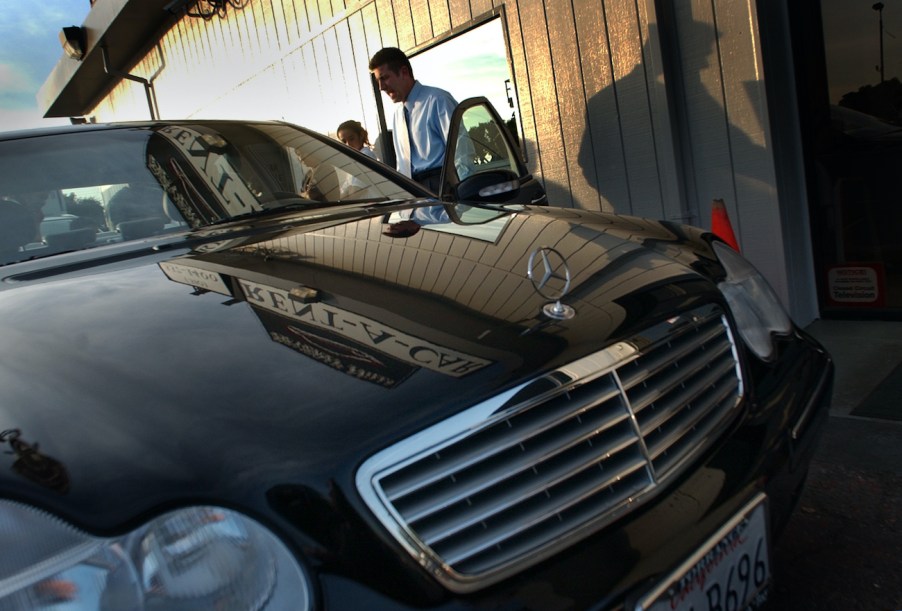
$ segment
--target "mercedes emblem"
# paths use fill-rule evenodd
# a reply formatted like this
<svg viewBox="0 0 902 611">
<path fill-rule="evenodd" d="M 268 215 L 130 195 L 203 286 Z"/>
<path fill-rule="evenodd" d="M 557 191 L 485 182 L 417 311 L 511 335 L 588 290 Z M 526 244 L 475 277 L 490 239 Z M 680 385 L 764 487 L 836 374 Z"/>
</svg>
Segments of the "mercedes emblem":
<svg viewBox="0 0 902 611">
<path fill-rule="evenodd" d="M 568 293 L 571 285 L 571 274 L 565 258 L 556 249 L 549 247 L 541 247 L 531 253 L 528 263 L 527 275 L 537 293 L 546 299 L 554 301 L 543 308 L 543 312 L 550 317 L 558 319 L 567 319 L 572 317 L 575 313 L 572 307 L 563 304 L 559 301 Z"/>
</svg>

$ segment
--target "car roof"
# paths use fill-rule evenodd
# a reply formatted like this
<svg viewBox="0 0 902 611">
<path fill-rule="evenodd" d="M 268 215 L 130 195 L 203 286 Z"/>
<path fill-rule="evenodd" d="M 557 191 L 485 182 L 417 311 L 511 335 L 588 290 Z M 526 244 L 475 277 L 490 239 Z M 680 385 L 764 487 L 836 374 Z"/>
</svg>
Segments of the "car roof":
<svg viewBox="0 0 902 611">
<path fill-rule="evenodd" d="M 274 124 L 288 125 L 285 121 L 258 120 L 197 119 L 176 119 L 174 120 L 152 120 L 102 123 L 90 123 L 50 126 L 0 132 L 0 141 L 6 141 L 51 135 L 110 130 L 134 128 L 145 128 L 174 125 L 197 124 L 216 124 L 231 123 L 247 125 L 258 124 Z"/>
</svg>

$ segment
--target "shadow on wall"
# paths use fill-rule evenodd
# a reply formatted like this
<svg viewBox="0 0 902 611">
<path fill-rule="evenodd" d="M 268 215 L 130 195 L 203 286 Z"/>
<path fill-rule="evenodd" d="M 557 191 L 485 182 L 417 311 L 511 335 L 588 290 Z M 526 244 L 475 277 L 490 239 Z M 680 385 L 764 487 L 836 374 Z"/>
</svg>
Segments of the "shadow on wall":
<svg viewBox="0 0 902 611">
<path fill-rule="evenodd" d="M 712 83 L 719 92 L 723 87 L 717 31 L 709 24 L 693 20 L 679 23 L 678 28 L 689 28 L 679 36 L 670 29 L 661 33 L 660 43 L 665 60 L 657 61 L 649 43 L 658 37 L 658 28 L 649 25 L 649 36 L 642 48 L 641 61 L 629 72 L 589 98 L 585 120 L 586 127 L 579 150 L 578 161 L 586 181 L 599 192 L 603 204 L 621 213 L 684 220 L 697 224 L 700 217 L 707 226 L 712 199 L 723 198 L 734 211 L 741 194 L 751 195 L 749 188 L 770 199 L 773 195 L 773 173 L 765 167 L 770 157 L 764 147 L 754 142 L 741 126 L 733 123 L 721 99 L 711 96 Z M 752 106 L 758 115 L 764 103 L 762 83 L 748 82 L 743 90 L 751 104 L 742 100 L 742 107 Z M 683 177 L 684 193 L 666 193 L 669 171 Z M 664 62 L 668 63 L 666 81 L 667 103 L 663 97 Z M 756 116 L 758 126 L 762 125 L 761 116 Z M 717 76 L 705 78 L 713 70 Z M 670 185 L 679 182 L 671 176 Z"/>
<path fill-rule="evenodd" d="M 547 198 L 548 205 L 556 207 L 567 208 L 580 207 L 575 203 L 573 194 L 569 185 L 553 181 L 543 177 L 542 181 Z M 608 211 L 613 211 L 611 207 L 606 207 L 601 210 Z"/>
</svg>

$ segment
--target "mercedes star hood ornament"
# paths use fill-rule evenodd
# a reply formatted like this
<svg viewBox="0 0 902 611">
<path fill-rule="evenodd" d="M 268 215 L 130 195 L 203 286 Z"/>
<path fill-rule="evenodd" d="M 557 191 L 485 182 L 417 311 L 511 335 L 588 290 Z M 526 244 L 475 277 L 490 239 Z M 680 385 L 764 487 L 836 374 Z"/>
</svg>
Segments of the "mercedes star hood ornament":
<svg viewBox="0 0 902 611">
<path fill-rule="evenodd" d="M 544 314 L 548 317 L 561 320 L 572 318 L 575 314 L 575 310 L 571 307 L 561 303 L 561 299 L 568 293 L 571 285 L 571 274 L 565 258 L 556 249 L 549 247 L 541 247 L 532 252 L 529 258 L 527 275 L 532 282 L 534 288 L 539 295 L 554 302 L 546 304 L 543 308 Z"/>
</svg>

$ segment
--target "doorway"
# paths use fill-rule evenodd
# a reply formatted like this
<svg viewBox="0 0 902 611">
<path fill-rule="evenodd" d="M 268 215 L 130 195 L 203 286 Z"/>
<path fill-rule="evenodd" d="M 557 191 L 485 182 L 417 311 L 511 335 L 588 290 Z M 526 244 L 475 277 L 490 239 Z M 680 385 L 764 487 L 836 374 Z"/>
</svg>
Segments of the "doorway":
<svg viewBox="0 0 902 611">
<path fill-rule="evenodd" d="M 880 2 L 851 3 L 846 0 L 794 3 L 792 18 L 801 118 L 805 143 L 807 178 L 820 310 L 824 318 L 902 318 L 902 98 L 902 6 Z"/>
<path fill-rule="evenodd" d="M 522 148 L 523 130 L 515 84 L 508 53 L 508 45 L 503 24 L 503 15 L 499 13 L 490 18 L 423 49 L 409 54 L 409 58 L 416 78 L 425 85 L 435 86 L 447 90 L 459 102 L 472 97 L 482 96 L 487 98 L 503 120 L 511 134 Z M 375 87 L 381 116 L 390 117 L 393 102 Z M 394 165 L 394 152 L 391 148 L 391 125 L 387 124 L 384 151 L 387 164 Z"/>
</svg>

